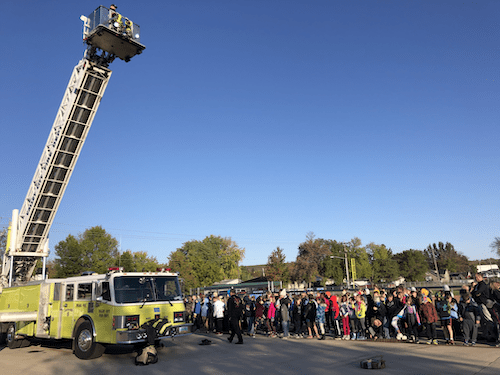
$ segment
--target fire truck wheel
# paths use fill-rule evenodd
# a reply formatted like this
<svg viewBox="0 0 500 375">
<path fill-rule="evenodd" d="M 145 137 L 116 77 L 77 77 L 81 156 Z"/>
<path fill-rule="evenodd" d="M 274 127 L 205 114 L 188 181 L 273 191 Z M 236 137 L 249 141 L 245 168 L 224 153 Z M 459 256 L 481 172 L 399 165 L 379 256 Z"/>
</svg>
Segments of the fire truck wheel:
<svg viewBox="0 0 500 375">
<path fill-rule="evenodd" d="M 10 323 L 8 327 L 6 337 L 7 346 L 11 349 L 13 349 L 21 347 L 22 340 L 16 339 L 16 328 L 14 323 Z"/>
<path fill-rule="evenodd" d="M 104 346 L 100 344 L 95 342 L 95 340 L 91 323 L 87 321 L 83 321 L 76 329 L 76 334 L 74 338 L 74 352 L 76 356 L 80 359 L 91 359 L 100 357 L 104 352 Z"/>
</svg>

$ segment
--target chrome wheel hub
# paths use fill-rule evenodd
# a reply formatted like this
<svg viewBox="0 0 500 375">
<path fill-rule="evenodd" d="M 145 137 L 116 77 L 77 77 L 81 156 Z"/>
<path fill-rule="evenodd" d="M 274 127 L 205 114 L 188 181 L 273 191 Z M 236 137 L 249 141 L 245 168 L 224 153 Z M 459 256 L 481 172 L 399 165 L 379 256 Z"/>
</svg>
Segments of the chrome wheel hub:
<svg viewBox="0 0 500 375">
<path fill-rule="evenodd" d="M 92 343 L 92 335 L 90 331 L 88 330 L 83 330 L 80 334 L 77 341 L 79 349 L 84 352 L 88 351 L 91 347 Z"/>
</svg>

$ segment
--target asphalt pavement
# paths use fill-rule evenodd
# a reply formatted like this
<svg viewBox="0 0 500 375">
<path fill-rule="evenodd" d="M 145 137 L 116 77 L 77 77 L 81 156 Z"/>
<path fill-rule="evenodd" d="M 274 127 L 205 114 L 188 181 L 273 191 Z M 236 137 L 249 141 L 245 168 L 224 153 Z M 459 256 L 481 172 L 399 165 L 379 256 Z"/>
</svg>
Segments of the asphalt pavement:
<svg viewBox="0 0 500 375">
<path fill-rule="evenodd" d="M 5 374 L 16 374 L 31 373 L 39 375 L 52 374 L 90 375 L 163 374 L 255 375 L 296 374 L 419 374 L 487 374 L 496 375 L 500 374 L 500 349 L 491 345 L 481 344 L 475 347 L 417 344 L 398 342 L 364 341 L 321 340 L 271 338 L 259 335 L 254 339 L 244 335 L 244 345 L 230 344 L 227 340 L 228 335 L 218 336 L 207 334 L 194 334 L 165 341 L 165 347 L 159 350 L 159 363 L 143 366 L 134 366 L 135 353 L 128 347 L 109 347 L 101 358 L 85 361 L 77 359 L 73 354 L 69 343 L 41 342 L 25 348 L 11 349 L 0 345 L 0 373 Z M 370 358 L 385 360 L 386 369 L 362 369 L 359 363 Z M 199 345 L 203 339 L 211 340 L 211 345 Z"/>
</svg>

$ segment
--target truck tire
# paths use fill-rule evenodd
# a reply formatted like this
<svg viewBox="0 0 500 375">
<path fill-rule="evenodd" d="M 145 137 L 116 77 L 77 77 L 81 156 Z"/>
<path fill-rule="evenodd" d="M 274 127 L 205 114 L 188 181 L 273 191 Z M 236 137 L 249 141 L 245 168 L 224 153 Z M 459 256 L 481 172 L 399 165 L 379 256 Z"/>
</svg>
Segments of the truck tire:
<svg viewBox="0 0 500 375">
<path fill-rule="evenodd" d="M 94 332 L 91 323 L 88 321 L 84 321 L 77 327 L 76 332 L 74 339 L 74 352 L 77 358 L 85 360 L 90 359 L 97 358 L 101 356 L 104 352 L 104 346 L 96 342 L 95 341 Z"/>
<path fill-rule="evenodd" d="M 6 340 L 7 346 L 11 349 L 15 349 L 21 347 L 22 340 L 16 339 L 16 328 L 14 323 L 10 323 L 8 326 L 6 334 Z"/>
</svg>

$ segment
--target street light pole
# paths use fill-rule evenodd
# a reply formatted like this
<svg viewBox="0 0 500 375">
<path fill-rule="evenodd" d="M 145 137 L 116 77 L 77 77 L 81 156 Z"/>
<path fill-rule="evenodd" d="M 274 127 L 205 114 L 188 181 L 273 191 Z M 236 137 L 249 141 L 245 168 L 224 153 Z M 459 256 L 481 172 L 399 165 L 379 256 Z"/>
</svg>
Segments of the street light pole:
<svg viewBox="0 0 500 375">
<path fill-rule="evenodd" d="M 344 248 L 345 258 L 345 262 L 347 278 L 347 288 L 349 291 L 350 285 L 350 281 L 349 274 L 348 263 L 347 254 L 346 243 L 344 242 L 343 244 Z"/>
<path fill-rule="evenodd" d="M 438 265 L 437 264 L 436 257 L 434 252 L 434 248 L 430 246 L 431 248 L 433 258 L 436 272 L 437 276 L 437 280 L 440 281 L 441 281 L 439 273 Z"/>
<path fill-rule="evenodd" d="M 345 256 L 344 258 L 336 256 L 330 256 L 330 258 L 334 258 L 343 259 L 345 260 L 346 274 L 347 289 L 351 288 L 350 287 L 350 283 L 349 272 L 347 256 L 346 243 L 343 243 Z"/>
</svg>

